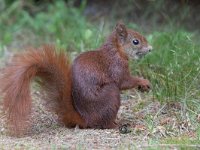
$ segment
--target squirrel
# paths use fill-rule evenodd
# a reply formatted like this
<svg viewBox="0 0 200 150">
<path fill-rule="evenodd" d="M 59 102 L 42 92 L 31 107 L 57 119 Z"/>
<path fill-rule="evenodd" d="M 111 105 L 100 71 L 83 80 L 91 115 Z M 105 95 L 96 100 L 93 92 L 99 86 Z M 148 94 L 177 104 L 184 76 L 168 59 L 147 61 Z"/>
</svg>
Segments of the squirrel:
<svg viewBox="0 0 200 150">
<path fill-rule="evenodd" d="M 36 49 L 32 48 L 27 51 L 16 55 L 8 66 L 3 71 L 3 76 L 0 81 L 1 86 L 0 89 L 3 100 L 3 109 L 6 113 L 8 126 L 11 132 L 16 135 L 22 134 L 26 131 L 30 124 L 32 102 L 30 92 L 31 81 L 35 79 L 47 93 L 47 103 L 52 104 L 52 108 L 57 114 L 59 119 L 66 127 L 71 128 L 75 127 L 77 125 L 81 128 L 108 129 L 117 128 L 115 121 L 120 105 L 120 91 L 133 88 L 138 88 L 142 91 L 150 91 L 150 83 L 147 79 L 131 76 L 128 64 L 129 59 L 138 59 L 152 50 L 145 37 L 133 30 L 129 29 L 121 22 L 116 25 L 114 30 L 101 47 L 93 51 L 84 52 L 75 58 L 71 66 L 69 59 L 64 52 L 56 52 L 56 47 L 48 45 Z"/>
</svg>

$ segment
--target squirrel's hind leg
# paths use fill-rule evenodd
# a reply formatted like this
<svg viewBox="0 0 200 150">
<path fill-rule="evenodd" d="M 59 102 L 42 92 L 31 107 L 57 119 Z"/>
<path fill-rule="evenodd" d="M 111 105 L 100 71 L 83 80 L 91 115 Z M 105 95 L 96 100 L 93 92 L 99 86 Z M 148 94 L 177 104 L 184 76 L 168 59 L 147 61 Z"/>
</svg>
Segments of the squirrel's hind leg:
<svg viewBox="0 0 200 150">
<path fill-rule="evenodd" d="M 120 92 L 118 86 L 117 88 L 115 84 L 111 84 L 107 85 L 104 85 L 98 92 L 98 97 L 95 97 L 95 102 L 99 102 L 97 103 L 93 103 L 91 106 L 95 111 L 90 112 L 90 115 L 88 115 L 88 126 L 92 128 L 109 129 L 118 127 L 117 126 L 117 123 L 116 125 L 115 121 L 120 105 Z"/>
</svg>

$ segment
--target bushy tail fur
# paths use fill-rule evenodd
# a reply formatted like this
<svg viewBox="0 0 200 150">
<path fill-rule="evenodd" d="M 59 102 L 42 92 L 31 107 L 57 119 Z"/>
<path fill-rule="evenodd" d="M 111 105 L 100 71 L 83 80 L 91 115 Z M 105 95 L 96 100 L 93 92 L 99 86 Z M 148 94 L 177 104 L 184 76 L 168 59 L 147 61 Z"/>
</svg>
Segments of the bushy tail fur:
<svg viewBox="0 0 200 150">
<path fill-rule="evenodd" d="M 3 70 L 3 76 L 0 81 L 1 87 L 0 85 L 1 93 L 3 96 L 3 107 L 6 113 L 9 127 L 14 134 L 18 135 L 24 132 L 27 128 L 29 124 L 32 104 L 30 92 L 30 86 L 31 82 L 35 77 L 39 77 L 38 83 L 47 91 L 48 99 L 48 103 L 53 104 L 55 112 L 56 112 L 61 120 L 68 126 L 73 126 L 77 124 L 81 124 L 83 122 L 79 114 L 75 111 L 72 103 L 71 88 L 71 71 L 70 64 L 64 53 L 60 52 L 58 55 L 55 51 L 55 48 L 52 46 L 45 46 L 38 49 L 31 49 L 27 51 L 22 54 L 16 55 L 10 65 Z"/>
</svg>

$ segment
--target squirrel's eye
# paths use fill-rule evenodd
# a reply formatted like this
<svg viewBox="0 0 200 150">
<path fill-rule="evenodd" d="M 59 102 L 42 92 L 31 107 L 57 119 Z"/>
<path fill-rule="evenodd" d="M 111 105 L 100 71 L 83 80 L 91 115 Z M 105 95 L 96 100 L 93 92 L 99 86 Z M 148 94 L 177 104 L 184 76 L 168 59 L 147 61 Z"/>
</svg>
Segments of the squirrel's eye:
<svg viewBox="0 0 200 150">
<path fill-rule="evenodd" d="M 136 45 L 140 44 L 139 43 L 139 40 L 135 39 L 134 41 L 133 39 L 133 44 Z"/>
</svg>

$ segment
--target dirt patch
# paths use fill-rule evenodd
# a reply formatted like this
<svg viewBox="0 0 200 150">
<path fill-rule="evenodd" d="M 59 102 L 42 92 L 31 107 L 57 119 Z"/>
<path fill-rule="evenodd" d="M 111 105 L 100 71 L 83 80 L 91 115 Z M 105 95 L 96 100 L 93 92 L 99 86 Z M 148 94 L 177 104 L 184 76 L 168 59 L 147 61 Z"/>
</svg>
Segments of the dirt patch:
<svg viewBox="0 0 200 150">
<path fill-rule="evenodd" d="M 34 100 L 33 101 L 34 105 L 32 118 L 33 122 L 28 134 L 24 137 L 20 138 L 9 136 L 7 133 L 5 122 L 5 117 L 1 111 L 0 114 L 0 133 L 1 131 L 0 140 L 0 148 L 3 149 L 114 149 L 135 148 L 139 149 L 148 144 L 150 139 L 160 139 L 171 136 L 177 136 L 183 134 L 192 133 L 193 127 L 188 120 L 178 120 L 174 113 L 178 113 L 182 106 L 179 103 L 175 104 L 165 104 L 161 105 L 158 101 L 154 101 L 152 94 L 142 94 L 136 91 L 130 91 L 122 94 L 122 104 L 118 113 L 117 122 L 121 125 L 126 124 L 131 132 L 126 134 L 120 133 L 119 129 L 109 130 L 104 130 L 82 129 L 77 128 L 73 129 L 69 129 L 64 127 L 58 123 L 56 115 L 47 111 L 45 106 L 45 102 L 41 100 L 44 97 L 37 91 L 32 94 Z M 194 137 L 191 138 L 195 138 L 195 135 L 190 134 Z"/>
<path fill-rule="evenodd" d="M 74 129 L 68 129 L 64 127 L 57 122 L 57 116 L 47 111 L 45 107 L 44 108 L 45 103 L 41 99 L 41 95 L 38 91 L 33 93 L 34 100 L 33 117 L 32 115 L 33 121 L 32 126 L 29 132 L 25 137 L 21 138 L 12 137 L 6 134 L 5 117 L 1 111 L 0 128 L 1 133 L 0 138 L 0 147 L 4 149 L 26 149 L 30 148 L 37 149 L 52 149 L 56 148 L 85 149 L 114 149 L 132 144 L 133 145 L 146 142 L 146 138 L 139 136 L 135 136 L 134 133 L 125 134 L 121 134 L 118 129 L 112 130 L 102 130 L 84 129 L 84 130 L 76 128 Z M 133 119 L 132 115 L 134 115 L 131 109 L 135 102 L 134 99 L 122 100 L 122 105 L 119 111 L 118 116 L 118 122 L 122 123 L 128 123 L 132 125 L 136 123 L 131 121 Z"/>
</svg>

